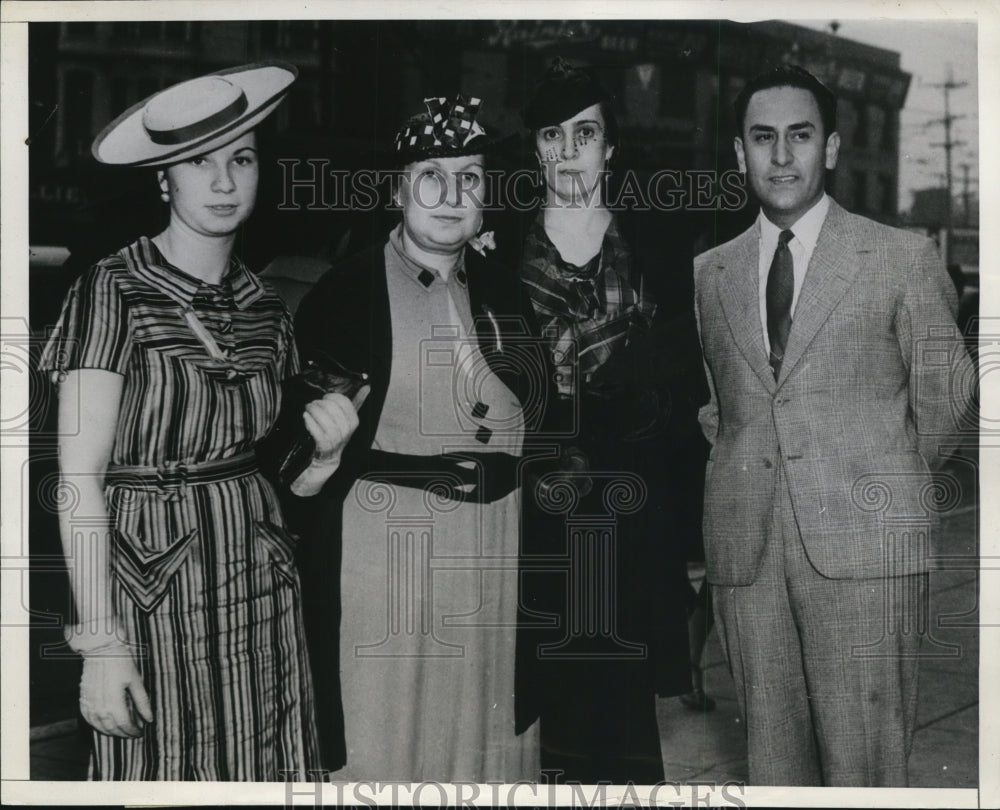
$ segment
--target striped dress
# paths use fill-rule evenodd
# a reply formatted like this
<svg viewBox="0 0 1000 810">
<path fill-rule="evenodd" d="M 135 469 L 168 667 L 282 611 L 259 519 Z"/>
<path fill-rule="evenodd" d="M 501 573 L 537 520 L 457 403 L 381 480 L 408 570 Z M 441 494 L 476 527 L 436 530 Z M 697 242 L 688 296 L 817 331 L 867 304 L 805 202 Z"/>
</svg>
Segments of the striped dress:
<svg viewBox="0 0 1000 810">
<path fill-rule="evenodd" d="M 280 380 L 298 370 L 290 319 L 281 301 L 235 258 L 220 285 L 209 285 L 169 265 L 150 240 L 143 238 L 92 267 L 72 288 L 40 365 L 57 379 L 70 369 L 103 369 L 125 377 L 110 468 L 154 467 L 163 474 L 159 487 L 138 487 L 112 477 L 105 490 L 112 526 L 113 595 L 119 620 L 125 627 L 152 702 L 155 719 L 139 739 L 126 739 L 95 733 L 90 777 L 107 780 L 234 780 L 275 781 L 307 777 L 306 770 L 318 767 L 312 685 L 303 639 L 299 585 L 293 562 L 293 542 L 283 523 L 276 493 L 258 470 L 225 480 L 185 485 L 183 466 L 246 455 L 269 430 L 280 408 Z M 189 306 L 230 360 L 214 361 L 181 313 Z"/>
</svg>

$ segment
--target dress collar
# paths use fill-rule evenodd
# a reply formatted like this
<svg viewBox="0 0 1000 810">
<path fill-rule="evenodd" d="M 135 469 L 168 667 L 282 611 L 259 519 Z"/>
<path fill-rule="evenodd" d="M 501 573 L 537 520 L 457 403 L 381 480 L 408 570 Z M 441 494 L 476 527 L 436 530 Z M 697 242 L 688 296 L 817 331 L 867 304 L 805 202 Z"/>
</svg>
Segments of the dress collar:
<svg viewBox="0 0 1000 810">
<path fill-rule="evenodd" d="M 412 280 L 423 290 L 429 290 L 436 282 L 448 283 L 453 279 L 461 287 L 467 287 L 467 278 L 465 268 L 465 253 L 464 248 L 460 253 L 456 264 L 446 279 L 439 270 L 416 260 L 407 254 L 402 243 L 402 222 L 389 235 L 388 243 L 390 249 L 398 259 L 398 264 L 406 276 Z"/>
<path fill-rule="evenodd" d="M 142 236 L 135 242 L 121 250 L 120 254 L 131 272 L 146 283 L 164 293 L 183 306 L 189 306 L 202 288 L 208 289 L 219 288 L 231 291 L 235 306 L 243 311 L 266 293 L 265 287 L 236 256 L 231 257 L 229 269 L 219 285 L 211 285 L 181 270 L 168 262 L 153 242 L 147 236 Z"/>
</svg>

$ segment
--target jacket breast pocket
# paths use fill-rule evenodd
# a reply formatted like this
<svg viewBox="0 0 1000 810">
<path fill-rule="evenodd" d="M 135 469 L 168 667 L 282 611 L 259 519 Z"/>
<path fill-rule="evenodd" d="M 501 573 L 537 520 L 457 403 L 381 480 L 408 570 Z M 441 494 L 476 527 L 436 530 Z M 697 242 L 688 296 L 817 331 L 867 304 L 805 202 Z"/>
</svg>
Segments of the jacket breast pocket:
<svg viewBox="0 0 1000 810">
<path fill-rule="evenodd" d="M 168 592 L 172 581 L 191 556 L 196 546 L 197 528 L 171 541 L 165 548 L 151 551 L 140 541 L 121 531 L 114 531 L 114 569 L 118 582 L 137 606 L 146 612 L 152 612 L 160 603 Z"/>
</svg>

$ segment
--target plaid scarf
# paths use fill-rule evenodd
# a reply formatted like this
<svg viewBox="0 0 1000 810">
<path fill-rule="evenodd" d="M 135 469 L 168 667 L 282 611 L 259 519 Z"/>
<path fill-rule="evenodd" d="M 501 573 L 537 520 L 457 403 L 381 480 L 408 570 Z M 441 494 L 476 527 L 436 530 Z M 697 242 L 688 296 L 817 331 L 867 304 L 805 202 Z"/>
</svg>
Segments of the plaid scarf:
<svg viewBox="0 0 1000 810">
<path fill-rule="evenodd" d="M 560 394 L 574 396 L 578 391 L 577 375 L 586 382 L 620 345 L 627 344 L 632 330 L 647 330 L 656 310 L 656 304 L 646 294 L 641 278 L 632 266 L 630 251 L 621 236 L 614 217 L 607 230 L 599 254 L 582 268 L 565 262 L 544 231 L 543 214 L 539 214 L 528 233 L 522 265 L 522 276 L 556 367 L 556 385 Z"/>
</svg>

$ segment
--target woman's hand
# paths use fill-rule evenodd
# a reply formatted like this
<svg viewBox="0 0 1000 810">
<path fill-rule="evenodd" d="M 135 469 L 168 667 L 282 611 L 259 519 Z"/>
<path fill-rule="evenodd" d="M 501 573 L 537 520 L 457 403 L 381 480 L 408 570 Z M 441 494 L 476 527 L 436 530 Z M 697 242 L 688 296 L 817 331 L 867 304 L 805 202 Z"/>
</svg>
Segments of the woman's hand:
<svg viewBox="0 0 1000 810">
<path fill-rule="evenodd" d="M 143 684 L 141 676 L 127 649 L 123 647 L 119 653 L 85 656 L 80 688 L 80 708 L 84 719 L 100 733 L 122 737 L 142 737 L 144 723 L 152 723 L 154 718 L 148 694 Z"/>
<path fill-rule="evenodd" d="M 342 451 L 358 426 L 359 421 L 357 413 L 370 391 L 370 387 L 366 386 L 356 395 L 354 403 L 342 394 L 328 393 L 322 398 L 307 404 L 304 413 L 305 426 L 316 443 L 313 464 L 339 466 Z"/>
<path fill-rule="evenodd" d="M 306 428 L 317 444 L 311 465 L 293 483 L 291 489 L 294 494 L 303 497 L 314 495 L 339 466 L 343 450 L 357 428 L 359 421 L 357 412 L 368 395 L 371 387 L 365 386 L 355 397 L 353 402 L 342 394 L 330 393 L 306 405 L 303 417 Z"/>
<path fill-rule="evenodd" d="M 138 722 L 154 722 L 149 698 L 128 647 L 121 643 L 121 636 L 112 633 L 107 643 L 86 633 L 105 627 L 106 618 L 115 615 L 110 576 L 110 558 L 113 537 L 103 490 L 104 477 L 115 441 L 124 376 L 97 368 L 66 371 L 59 388 L 59 451 L 61 486 L 74 493 L 80 513 L 89 516 L 87 539 L 81 542 L 79 528 L 73 524 L 74 509 L 62 509 L 59 513 L 61 538 L 69 572 L 80 630 L 70 626 L 67 640 L 74 637 L 85 644 L 70 643 L 85 656 L 80 688 L 80 710 L 87 722 L 101 733 L 135 738 L 143 733 Z"/>
</svg>

